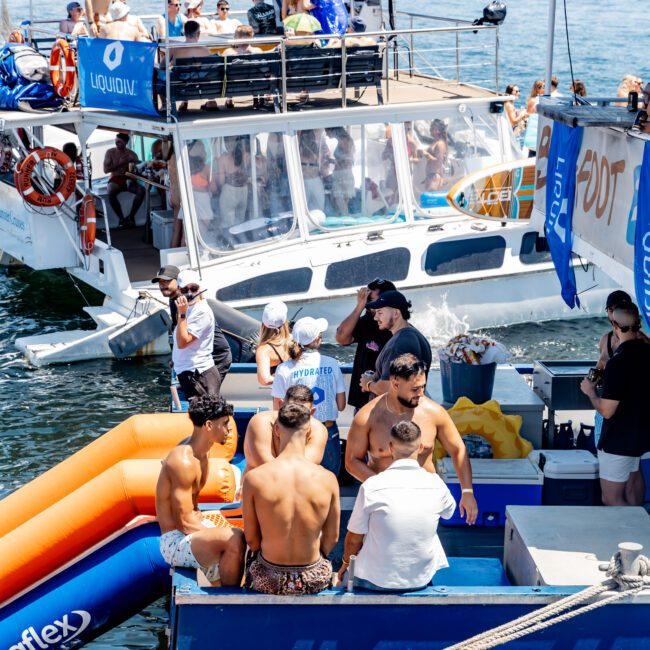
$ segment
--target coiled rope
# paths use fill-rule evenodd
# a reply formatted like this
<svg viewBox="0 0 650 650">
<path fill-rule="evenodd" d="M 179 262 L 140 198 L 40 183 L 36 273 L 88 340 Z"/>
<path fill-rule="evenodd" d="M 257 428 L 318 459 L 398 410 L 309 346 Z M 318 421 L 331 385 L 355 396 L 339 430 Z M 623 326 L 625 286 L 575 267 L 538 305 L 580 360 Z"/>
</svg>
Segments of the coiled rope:
<svg viewBox="0 0 650 650">
<path fill-rule="evenodd" d="M 447 650 L 486 650 L 509 642 L 567 620 L 631 596 L 650 586 L 650 560 L 641 554 L 638 558 L 639 575 L 624 574 L 620 550 L 612 558 L 606 571 L 607 579 L 584 590 L 500 626 L 487 631 L 447 648 Z M 615 591 L 611 595 L 588 604 L 586 602 L 607 591 Z"/>
</svg>

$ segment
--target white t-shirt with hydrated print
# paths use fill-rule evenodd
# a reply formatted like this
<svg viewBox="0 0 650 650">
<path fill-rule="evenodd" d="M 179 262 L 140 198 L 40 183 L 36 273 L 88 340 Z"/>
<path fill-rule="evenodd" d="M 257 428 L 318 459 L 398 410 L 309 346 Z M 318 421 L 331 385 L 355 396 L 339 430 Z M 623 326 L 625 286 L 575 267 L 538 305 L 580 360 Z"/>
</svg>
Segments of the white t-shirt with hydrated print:
<svg viewBox="0 0 650 650">
<path fill-rule="evenodd" d="M 336 420 L 339 411 L 336 402 L 336 393 L 345 393 L 345 384 L 339 364 L 335 359 L 321 354 L 318 350 L 306 350 L 298 361 L 291 360 L 278 364 L 272 387 L 272 397 L 284 399 L 287 390 L 292 386 L 301 384 L 310 388 L 314 394 L 315 418 L 320 421 Z"/>
</svg>

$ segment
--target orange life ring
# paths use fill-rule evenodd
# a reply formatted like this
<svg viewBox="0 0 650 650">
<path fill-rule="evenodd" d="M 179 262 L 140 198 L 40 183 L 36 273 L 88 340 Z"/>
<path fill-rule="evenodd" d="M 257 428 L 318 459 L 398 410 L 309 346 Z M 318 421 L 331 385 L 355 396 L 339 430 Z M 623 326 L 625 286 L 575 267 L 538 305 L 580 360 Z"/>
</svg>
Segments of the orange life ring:
<svg viewBox="0 0 650 650">
<path fill-rule="evenodd" d="M 67 155 L 62 151 L 52 147 L 43 147 L 30 152 L 17 167 L 14 176 L 17 189 L 25 201 L 32 205 L 42 207 L 52 207 L 62 204 L 72 195 L 76 187 L 76 180 L 75 165 Z M 52 194 L 47 195 L 35 189 L 32 180 L 32 174 L 38 163 L 47 159 L 55 161 L 63 173 L 63 177 Z"/>
<path fill-rule="evenodd" d="M 21 44 L 25 43 L 25 39 L 23 34 L 21 30 L 17 29 L 13 29 L 9 36 L 8 42 Z"/>
<path fill-rule="evenodd" d="M 57 94 L 61 97 L 67 97 L 74 87 L 76 76 L 76 67 L 73 53 L 68 43 L 65 39 L 58 39 L 52 48 L 50 58 L 50 72 L 51 80 Z"/>
<path fill-rule="evenodd" d="M 96 213 L 94 200 L 91 195 L 87 194 L 83 197 L 79 217 L 79 221 L 81 245 L 82 252 L 86 255 L 90 255 L 93 249 L 96 235 Z"/>
</svg>

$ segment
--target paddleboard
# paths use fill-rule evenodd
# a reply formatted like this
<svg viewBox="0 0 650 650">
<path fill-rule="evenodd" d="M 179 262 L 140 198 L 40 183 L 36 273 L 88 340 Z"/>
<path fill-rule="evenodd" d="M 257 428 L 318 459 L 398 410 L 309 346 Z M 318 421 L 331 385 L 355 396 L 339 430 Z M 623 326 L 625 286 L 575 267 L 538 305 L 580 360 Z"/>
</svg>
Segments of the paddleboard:
<svg viewBox="0 0 650 650">
<path fill-rule="evenodd" d="M 532 211 L 534 194 L 535 158 L 526 158 L 490 166 L 466 176 L 456 183 L 449 191 L 446 198 L 451 206 L 472 217 L 501 221 L 526 220 L 530 218 Z"/>
</svg>

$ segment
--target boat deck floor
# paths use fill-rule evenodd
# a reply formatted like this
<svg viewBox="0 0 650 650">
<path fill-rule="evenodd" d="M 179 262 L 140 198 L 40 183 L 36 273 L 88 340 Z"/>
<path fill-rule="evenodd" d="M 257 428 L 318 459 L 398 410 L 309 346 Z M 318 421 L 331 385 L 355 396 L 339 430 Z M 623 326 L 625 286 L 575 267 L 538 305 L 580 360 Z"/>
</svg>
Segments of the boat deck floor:
<svg viewBox="0 0 650 650">
<path fill-rule="evenodd" d="M 134 228 L 122 230 L 116 229 L 111 229 L 111 245 L 123 253 L 126 266 L 131 282 L 150 281 L 156 274 L 160 267 L 160 252 L 145 240 L 145 226 L 139 226 Z M 107 241 L 103 230 L 99 230 L 97 236 L 98 240 Z"/>
<path fill-rule="evenodd" d="M 486 89 L 453 81 L 418 75 L 411 76 L 407 73 L 401 73 L 399 79 L 382 80 L 383 102 L 388 105 L 453 100 L 462 100 L 482 98 L 487 99 L 497 97 L 495 93 Z M 200 117 L 237 117 L 246 115 L 259 114 L 264 111 L 254 110 L 252 106 L 252 98 L 241 97 L 233 99 L 234 109 L 225 109 L 223 100 L 218 101 L 219 111 L 208 111 L 200 110 L 205 101 L 191 101 L 187 110 L 179 114 L 179 122 L 192 121 Z M 289 111 L 307 111 L 342 107 L 342 94 L 340 90 L 329 90 L 324 92 L 311 94 L 308 102 L 300 103 L 296 94 L 289 94 L 287 104 Z M 351 89 L 346 94 L 348 109 L 357 106 L 369 107 L 378 105 L 377 89 L 370 86 L 364 89 Z M 270 114 L 274 111 L 272 102 L 267 102 L 267 110 Z"/>
</svg>

